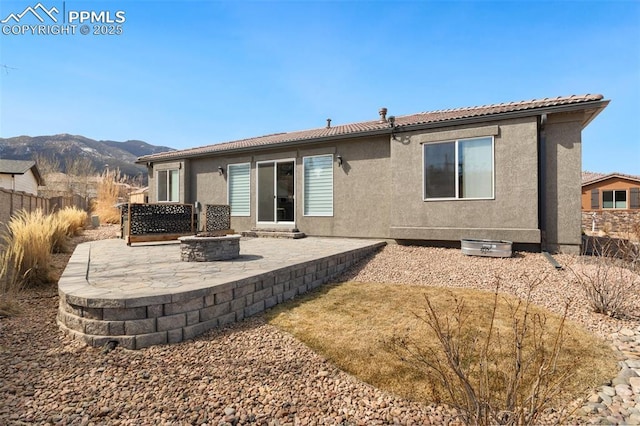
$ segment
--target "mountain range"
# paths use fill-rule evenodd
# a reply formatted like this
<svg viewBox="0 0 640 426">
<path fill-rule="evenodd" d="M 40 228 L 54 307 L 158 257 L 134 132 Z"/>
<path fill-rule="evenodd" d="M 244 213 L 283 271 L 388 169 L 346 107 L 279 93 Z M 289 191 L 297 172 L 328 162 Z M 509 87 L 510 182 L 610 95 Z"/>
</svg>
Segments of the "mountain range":
<svg viewBox="0 0 640 426">
<path fill-rule="evenodd" d="M 122 173 L 134 177 L 140 173 L 145 177 L 148 169 L 143 165 L 135 164 L 136 159 L 141 156 L 174 150 L 173 148 L 153 145 L 139 140 L 130 140 L 123 142 L 104 140 L 97 141 L 83 136 L 63 134 L 48 136 L 21 136 L 9 138 L 0 138 L 0 159 L 29 160 L 40 158 L 45 158 L 59 165 L 60 171 L 65 172 L 70 160 L 77 159 L 88 159 L 93 167 L 98 172 L 103 171 L 107 165 L 111 169 L 119 168 Z"/>
</svg>

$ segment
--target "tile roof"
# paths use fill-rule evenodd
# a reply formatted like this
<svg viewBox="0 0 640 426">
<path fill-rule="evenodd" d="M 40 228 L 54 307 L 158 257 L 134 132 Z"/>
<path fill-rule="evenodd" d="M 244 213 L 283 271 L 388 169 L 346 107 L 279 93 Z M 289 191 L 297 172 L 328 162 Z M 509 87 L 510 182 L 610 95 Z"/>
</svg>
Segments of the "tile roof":
<svg viewBox="0 0 640 426">
<path fill-rule="evenodd" d="M 623 178 L 634 180 L 640 182 L 640 176 L 626 174 L 615 172 L 607 174 L 596 172 L 582 171 L 582 186 L 584 186 L 601 181 L 614 177 Z"/>
<path fill-rule="evenodd" d="M 321 139 L 338 138 L 342 136 L 357 135 L 386 131 L 390 129 L 390 123 L 378 120 L 368 121 L 307 130 L 284 133 L 280 133 L 199 147 L 148 155 L 139 158 L 137 162 L 167 160 L 198 156 L 220 152 L 262 147 L 293 142 L 311 141 Z M 462 108 L 439 110 L 395 117 L 396 128 L 400 131 L 407 127 L 424 125 L 477 117 L 481 117 L 554 107 L 561 107 L 592 102 L 602 101 L 604 96 L 597 94 L 593 95 L 587 94 L 504 103 Z"/>
<path fill-rule="evenodd" d="M 24 174 L 34 166 L 36 162 L 27 160 L 16 160 L 0 159 L 0 174 Z"/>
<path fill-rule="evenodd" d="M 587 182 L 598 179 L 606 175 L 606 174 L 598 172 L 583 171 L 582 174 L 582 183 L 584 184 Z"/>
<path fill-rule="evenodd" d="M 43 178 L 37 166 L 35 161 L 27 160 L 16 160 L 0 159 L 0 174 L 24 174 L 28 171 L 31 170 L 39 186 L 40 185 L 44 185 L 45 183 Z"/>
</svg>

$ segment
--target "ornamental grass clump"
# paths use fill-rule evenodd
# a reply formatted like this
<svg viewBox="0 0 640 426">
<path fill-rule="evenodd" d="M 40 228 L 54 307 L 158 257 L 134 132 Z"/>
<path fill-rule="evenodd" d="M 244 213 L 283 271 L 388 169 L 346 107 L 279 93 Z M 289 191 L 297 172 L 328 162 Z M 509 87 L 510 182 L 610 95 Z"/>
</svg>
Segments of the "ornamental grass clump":
<svg viewBox="0 0 640 426">
<path fill-rule="evenodd" d="M 76 236 L 80 234 L 84 228 L 88 220 L 88 214 L 83 210 L 79 209 L 75 207 L 65 207 L 65 208 L 56 212 L 56 215 L 60 221 L 67 229 L 66 233 L 68 237 Z"/>
<path fill-rule="evenodd" d="M 7 225 L 6 229 L 2 235 L 2 243 L 4 250 L 1 256 L 0 279 L 2 287 L 0 293 L 11 295 L 17 293 L 22 287 L 39 285 L 48 282 L 50 278 L 50 272 L 51 256 L 54 243 L 61 245 L 64 238 L 53 216 L 45 215 L 40 209 L 32 212 L 21 211 L 14 215 Z"/>
<path fill-rule="evenodd" d="M 69 207 L 50 215 L 44 214 L 41 209 L 32 212 L 20 211 L 13 216 L 0 235 L 0 246 L 3 250 L 0 256 L 0 315 L 8 315 L 16 312 L 16 296 L 22 288 L 37 286 L 51 281 L 51 265 L 52 253 L 68 253 L 71 248 L 71 237 L 80 233 L 87 219 L 87 213 L 74 207 Z"/>
<path fill-rule="evenodd" d="M 93 210 L 100 218 L 101 222 L 105 223 L 118 224 L 120 221 L 120 211 L 116 206 L 121 198 L 124 178 L 117 169 L 113 171 L 106 171 L 101 174 L 97 190 L 97 198 Z"/>
</svg>

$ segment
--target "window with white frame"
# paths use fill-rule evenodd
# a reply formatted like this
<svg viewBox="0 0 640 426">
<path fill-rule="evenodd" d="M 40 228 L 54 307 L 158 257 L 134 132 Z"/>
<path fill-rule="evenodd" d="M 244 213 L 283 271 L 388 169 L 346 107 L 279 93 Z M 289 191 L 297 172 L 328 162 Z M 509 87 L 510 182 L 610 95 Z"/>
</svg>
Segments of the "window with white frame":
<svg viewBox="0 0 640 426">
<path fill-rule="evenodd" d="M 483 138 L 463 139 L 445 142 L 427 143 L 423 145 L 424 177 L 424 200 L 455 199 L 490 199 L 494 197 L 494 137 L 481 137 Z"/>
<path fill-rule="evenodd" d="M 304 204 L 303 211 L 305 216 L 333 216 L 333 154 L 327 155 L 303 157 L 304 181 Z"/>
<path fill-rule="evenodd" d="M 179 169 L 170 169 L 168 170 L 161 170 L 157 172 L 157 198 L 158 202 L 179 202 Z"/>
<path fill-rule="evenodd" d="M 250 163 L 243 163 L 241 164 L 233 164 L 228 166 L 228 202 L 230 206 L 231 216 L 250 216 Z"/>
<path fill-rule="evenodd" d="M 606 190 L 602 192 L 602 209 L 627 209 L 627 194 L 626 190 Z"/>
</svg>

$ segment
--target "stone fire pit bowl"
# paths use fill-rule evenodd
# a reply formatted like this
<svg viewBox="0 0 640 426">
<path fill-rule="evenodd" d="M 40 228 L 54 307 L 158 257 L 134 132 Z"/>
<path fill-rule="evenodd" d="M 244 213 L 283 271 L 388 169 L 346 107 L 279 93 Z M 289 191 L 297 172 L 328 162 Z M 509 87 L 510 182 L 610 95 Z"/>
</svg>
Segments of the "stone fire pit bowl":
<svg viewBox="0 0 640 426">
<path fill-rule="evenodd" d="M 223 235 L 214 235 L 204 233 L 192 236 L 186 236 L 178 238 L 180 242 L 181 254 L 181 261 L 190 262 L 207 262 L 233 259 L 239 257 L 240 244 L 239 244 L 241 236 L 239 234 Z"/>
</svg>

